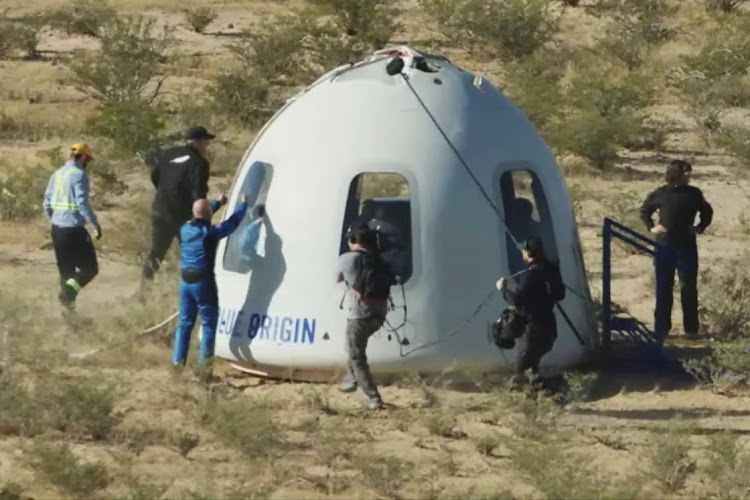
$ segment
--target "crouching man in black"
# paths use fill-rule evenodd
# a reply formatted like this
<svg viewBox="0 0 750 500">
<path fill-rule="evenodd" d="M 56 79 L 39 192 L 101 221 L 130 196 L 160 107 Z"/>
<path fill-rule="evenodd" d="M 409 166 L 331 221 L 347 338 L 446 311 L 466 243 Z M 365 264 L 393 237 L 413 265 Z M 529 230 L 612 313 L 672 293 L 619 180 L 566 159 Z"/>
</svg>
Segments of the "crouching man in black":
<svg viewBox="0 0 750 500">
<path fill-rule="evenodd" d="M 528 266 L 528 270 L 521 275 L 518 287 L 515 291 L 507 290 L 507 278 L 501 278 L 497 283 L 497 288 L 502 291 L 506 301 L 517 309 L 520 314 L 524 315 L 527 322 L 526 331 L 526 343 L 518 358 L 515 375 L 513 379 L 513 386 L 518 387 L 525 372 L 530 368 L 534 376 L 533 387 L 541 387 L 543 380 L 538 374 L 540 359 L 551 350 L 557 337 L 557 327 L 554 312 L 555 304 L 564 298 L 565 288 L 558 267 L 546 259 L 542 242 L 539 238 L 533 237 L 526 241 L 522 252 L 524 260 Z"/>
</svg>

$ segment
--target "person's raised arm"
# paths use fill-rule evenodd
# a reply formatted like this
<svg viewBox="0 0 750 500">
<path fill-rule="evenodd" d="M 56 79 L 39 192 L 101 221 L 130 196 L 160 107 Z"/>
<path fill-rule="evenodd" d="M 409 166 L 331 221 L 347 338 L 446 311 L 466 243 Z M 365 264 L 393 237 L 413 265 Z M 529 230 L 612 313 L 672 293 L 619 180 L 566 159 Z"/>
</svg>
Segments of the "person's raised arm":
<svg viewBox="0 0 750 500">
<path fill-rule="evenodd" d="M 210 231 L 219 239 L 226 237 L 233 233 L 239 226 L 242 220 L 245 216 L 248 208 L 248 199 L 246 195 L 242 195 L 241 201 L 237 206 L 233 214 L 226 220 L 217 226 L 212 226 Z"/>
</svg>

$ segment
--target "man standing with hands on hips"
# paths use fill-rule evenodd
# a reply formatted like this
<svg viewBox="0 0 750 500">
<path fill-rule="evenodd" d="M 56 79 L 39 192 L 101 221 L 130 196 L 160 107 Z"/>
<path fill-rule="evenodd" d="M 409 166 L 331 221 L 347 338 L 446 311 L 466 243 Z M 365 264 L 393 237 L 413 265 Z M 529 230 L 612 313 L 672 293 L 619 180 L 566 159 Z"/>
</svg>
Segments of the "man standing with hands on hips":
<svg viewBox="0 0 750 500">
<path fill-rule="evenodd" d="M 705 199 L 700 189 L 689 184 L 692 165 L 685 160 L 673 160 L 667 167 L 665 176 L 666 184 L 649 193 L 640 210 L 640 217 L 651 233 L 655 234 L 659 246 L 655 260 L 656 282 L 655 333 L 662 343 L 671 330 L 671 313 L 673 302 L 674 273 L 676 269 L 679 275 L 684 331 L 687 338 L 696 338 L 699 333 L 698 300 L 697 285 L 698 267 L 697 234 L 702 234 L 712 221 L 713 215 L 713 208 Z M 659 214 L 657 224 L 652 219 L 652 215 L 658 210 Z M 699 223 L 695 226 L 695 218 L 700 215 Z"/>
</svg>

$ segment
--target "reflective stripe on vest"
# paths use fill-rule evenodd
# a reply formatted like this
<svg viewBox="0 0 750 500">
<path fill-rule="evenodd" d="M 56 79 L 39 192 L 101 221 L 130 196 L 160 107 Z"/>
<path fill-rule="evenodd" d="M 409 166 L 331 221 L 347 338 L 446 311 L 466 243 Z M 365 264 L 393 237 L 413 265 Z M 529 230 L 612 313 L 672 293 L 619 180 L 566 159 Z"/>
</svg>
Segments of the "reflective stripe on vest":
<svg viewBox="0 0 750 500">
<path fill-rule="evenodd" d="M 76 169 L 71 167 L 66 170 L 58 172 L 55 176 L 55 190 L 50 205 L 52 209 L 65 210 L 69 210 L 73 211 L 78 210 L 78 206 L 73 200 L 73 202 L 68 198 L 66 190 L 70 176 L 74 173 Z"/>
</svg>

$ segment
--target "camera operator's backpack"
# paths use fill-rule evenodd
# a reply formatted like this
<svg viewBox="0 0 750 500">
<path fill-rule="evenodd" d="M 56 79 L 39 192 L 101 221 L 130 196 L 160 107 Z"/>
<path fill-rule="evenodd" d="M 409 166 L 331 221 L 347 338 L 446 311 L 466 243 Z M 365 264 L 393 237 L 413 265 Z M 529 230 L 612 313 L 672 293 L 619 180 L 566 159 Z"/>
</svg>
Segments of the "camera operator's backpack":
<svg viewBox="0 0 750 500">
<path fill-rule="evenodd" d="M 351 287 L 356 291 L 364 298 L 385 300 L 389 299 L 391 287 L 396 283 L 395 276 L 390 267 L 377 253 L 373 252 L 358 251 L 359 257 L 357 260 L 357 275 Z"/>
</svg>

